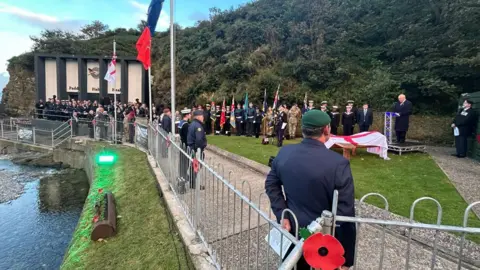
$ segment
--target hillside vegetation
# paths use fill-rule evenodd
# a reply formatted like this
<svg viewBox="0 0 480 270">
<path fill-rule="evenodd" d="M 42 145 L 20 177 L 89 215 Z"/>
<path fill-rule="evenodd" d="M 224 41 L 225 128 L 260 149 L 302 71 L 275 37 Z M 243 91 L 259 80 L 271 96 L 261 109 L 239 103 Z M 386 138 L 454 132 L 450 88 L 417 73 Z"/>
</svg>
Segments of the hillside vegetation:
<svg viewBox="0 0 480 270">
<path fill-rule="evenodd" d="M 209 20 L 199 22 L 196 27 L 182 29 L 177 26 L 177 100 L 180 105 L 209 102 L 213 94 L 216 101 L 231 100 L 233 94 L 240 101 L 248 90 L 250 100 L 259 103 L 263 98 L 263 93 L 266 88 L 271 104 L 276 88 L 280 85 L 280 98 L 287 102 L 303 102 L 305 93 L 317 102 L 324 100 L 341 105 L 349 98 L 358 102 L 369 101 L 373 107 L 382 110 L 390 107 L 399 93 L 405 92 L 414 105 L 416 112 L 439 114 L 449 114 L 456 109 L 456 100 L 461 93 L 478 91 L 480 84 L 480 4 L 475 0 L 370 0 L 366 1 L 350 0 L 259 0 L 239 8 L 223 11 L 212 7 Z M 118 55 L 136 55 L 135 44 L 141 29 L 121 29 L 109 30 L 96 21 L 79 35 L 58 31 L 46 31 L 39 37 L 34 37 L 34 52 L 100 55 L 110 55 L 113 36 L 117 41 Z M 170 87 L 169 32 L 156 33 L 153 43 L 153 91 L 157 101 L 168 103 Z M 13 58 L 10 62 L 10 72 L 16 65 L 33 71 L 33 59 L 30 53 Z"/>
</svg>

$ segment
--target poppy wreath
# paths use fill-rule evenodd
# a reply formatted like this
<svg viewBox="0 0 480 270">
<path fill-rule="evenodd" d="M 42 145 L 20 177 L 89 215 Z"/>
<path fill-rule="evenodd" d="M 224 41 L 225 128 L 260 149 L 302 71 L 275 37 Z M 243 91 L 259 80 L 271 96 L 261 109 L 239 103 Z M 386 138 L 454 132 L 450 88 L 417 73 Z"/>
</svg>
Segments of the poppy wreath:
<svg viewBox="0 0 480 270">
<path fill-rule="evenodd" d="M 343 247 L 337 239 L 330 235 L 324 235 L 320 233 L 316 233 L 307 238 L 304 243 L 303 248 L 303 254 L 306 261 L 310 266 L 316 269 L 327 270 L 334 270 L 339 268 L 345 263 L 345 259 L 343 256 L 345 252 Z"/>
<path fill-rule="evenodd" d="M 195 173 L 198 173 L 199 169 L 199 162 L 195 157 L 192 161 L 192 166 Z"/>
</svg>

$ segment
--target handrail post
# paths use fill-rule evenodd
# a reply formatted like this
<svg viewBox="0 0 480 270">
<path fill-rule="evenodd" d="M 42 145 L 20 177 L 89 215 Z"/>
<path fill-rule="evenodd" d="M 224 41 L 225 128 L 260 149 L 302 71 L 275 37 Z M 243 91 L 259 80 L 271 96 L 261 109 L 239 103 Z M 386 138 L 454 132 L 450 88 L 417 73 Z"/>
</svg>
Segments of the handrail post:
<svg viewBox="0 0 480 270">
<path fill-rule="evenodd" d="M 18 127 L 18 125 L 16 125 L 16 134 L 17 136 L 16 137 L 18 142 L 19 138 Z"/>
<path fill-rule="evenodd" d="M 4 121 L 1 121 L 1 125 L 0 123 L 1 127 L 1 137 L 4 138 Z"/>
<path fill-rule="evenodd" d="M 32 134 L 33 144 L 36 144 L 36 134 L 35 127 L 33 127 L 32 130 Z"/>
<path fill-rule="evenodd" d="M 54 146 L 54 131 L 52 130 L 51 132 L 52 146 L 53 148 Z"/>
</svg>

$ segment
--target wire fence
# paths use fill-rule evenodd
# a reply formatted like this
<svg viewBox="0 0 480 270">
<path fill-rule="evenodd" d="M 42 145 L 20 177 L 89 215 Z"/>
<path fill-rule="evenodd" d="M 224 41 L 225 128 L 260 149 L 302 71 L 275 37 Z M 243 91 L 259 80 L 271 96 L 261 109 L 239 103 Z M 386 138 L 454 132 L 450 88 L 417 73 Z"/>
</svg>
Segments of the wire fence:
<svg viewBox="0 0 480 270">
<path fill-rule="evenodd" d="M 169 134 L 155 126 L 145 126 L 137 125 L 137 130 L 141 129 L 144 134 L 141 140 L 137 139 L 137 145 L 148 150 L 164 173 L 190 224 L 209 251 L 218 269 L 293 269 L 298 258 L 295 253 L 301 252 L 303 241 L 298 240 L 298 235 L 294 236 L 280 228 L 271 212 L 268 197 L 263 193 L 257 198 L 252 197 L 249 181 L 238 182 L 232 178 L 232 172 L 225 172 L 221 164 L 212 164 L 211 159 L 200 152 L 194 153 Z M 365 200 L 373 196 L 382 198 L 386 202 L 385 212 L 388 212 L 388 201 L 382 195 L 371 193 L 362 198 L 357 207 L 357 217 L 338 216 L 336 212 L 338 200 L 336 193 L 329 218 L 333 217 L 333 225 L 320 227 L 320 231 L 334 234 L 337 226 L 344 222 L 355 223 L 357 227 L 355 269 L 477 269 L 480 255 L 478 245 L 465 239 L 467 234 L 480 234 L 480 228 L 468 227 L 468 217 L 472 208 L 480 203 L 473 203 L 466 208 L 463 226 L 455 226 L 441 225 L 442 209 L 438 201 L 428 197 L 421 198 L 414 202 L 411 209 L 411 216 L 406 220 L 393 220 L 364 217 L 361 209 L 365 204 Z M 437 224 L 423 224 L 414 221 L 415 207 L 424 201 L 434 201 L 438 208 Z M 271 229 L 278 235 L 281 243 L 271 243 L 270 234 Z M 289 254 L 282 243 L 292 241 L 295 248 Z M 450 233 L 460 233 L 460 238 Z M 296 220 L 294 213 L 288 213 Z M 320 217 L 320 224 L 326 218 Z M 275 245 L 279 248 L 274 251 Z M 298 228 L 298 224 L 293 225 Z"/>
<path fill-rule="evenodd" d="M 292 269 L 302 252 L 303 242 L 297 235 L 292 235 L 280 227 L 271 211 L 268 196 L 264 193 L 253 195 L 249 181 L 238 181 L 232 177 L 233 171 L 225 171 L 222 163 L 214 163 L 212 158 L 204 155 L 201 151 L 195 152 L 181 143 L 178 138 L 168 134 L 156 124 L 146 126 L 138 123 L 123 121 L 118 122 L 82 119 L 74 119 L 60 123 L 50 130 L 44 130 L 36 128 L 26 120 L 0 121 L 1 138 L 35 144 L 41 144 L 53 147 L 72 137 L 79 136 L 89 136 L 93 139 L 108 141 L 121 140 L 133 143 L 149 152 L 163 172 L 189 223 L 209 252 L 217 269 Z M 420 198 L 412 204 L 410 217 L 405 220 L 370 217 L 364 213 L 365 200 L 376 196 L 385 202 L 384 214 L 388 212 L 389 203 L 383 195 L 374 193 L 365 195 L 358 203 L 356 217 L 337 216 L 338 194 L 335 193 L 332 207 L 315 222 L 319 222 L 318 231 L 334 235 L 337 226 L 343 222 L 355 223 L 357 227 L 355 269 L 480 269 L 480 247 L 466 238 L 468 234 L 480 234 L 480 228 L 467 227 L 472 207 L 480 206 L 480 202 L 471 203 L 465 211 L 462 226 L 441 225 L 443 209 L 438 200 L 428 197 Z M 415 223 L 415 208 L 426 200 L 435 203 L 438 211 L 436 224 Z M 292 243 L 293 250 L 285 245 L 288 241 Z M 289 212 L 292 220 L 296 220 L 294 213 Z M 117 127 L 117 139 L 113 134 Z M 298 229 L 298 223 L 293 226 Z"/>
</svg>

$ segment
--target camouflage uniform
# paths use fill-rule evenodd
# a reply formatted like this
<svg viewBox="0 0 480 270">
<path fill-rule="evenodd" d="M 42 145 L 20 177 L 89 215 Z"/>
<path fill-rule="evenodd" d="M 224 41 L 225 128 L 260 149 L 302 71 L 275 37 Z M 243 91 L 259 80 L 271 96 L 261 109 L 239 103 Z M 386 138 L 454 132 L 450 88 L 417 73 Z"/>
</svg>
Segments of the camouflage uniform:
<svg viewBox="0 0 480 270">
<path fill-rule="evenodd" d="M 295 138 L 296 128 L 298 124 L 298 118 L 300 114 L 300 109 L 296 106 L 294 106 L 289 110 L 288 115 L 288 123 L 289 137 L 290 139 L 294 139 Z"/>
</svg>

